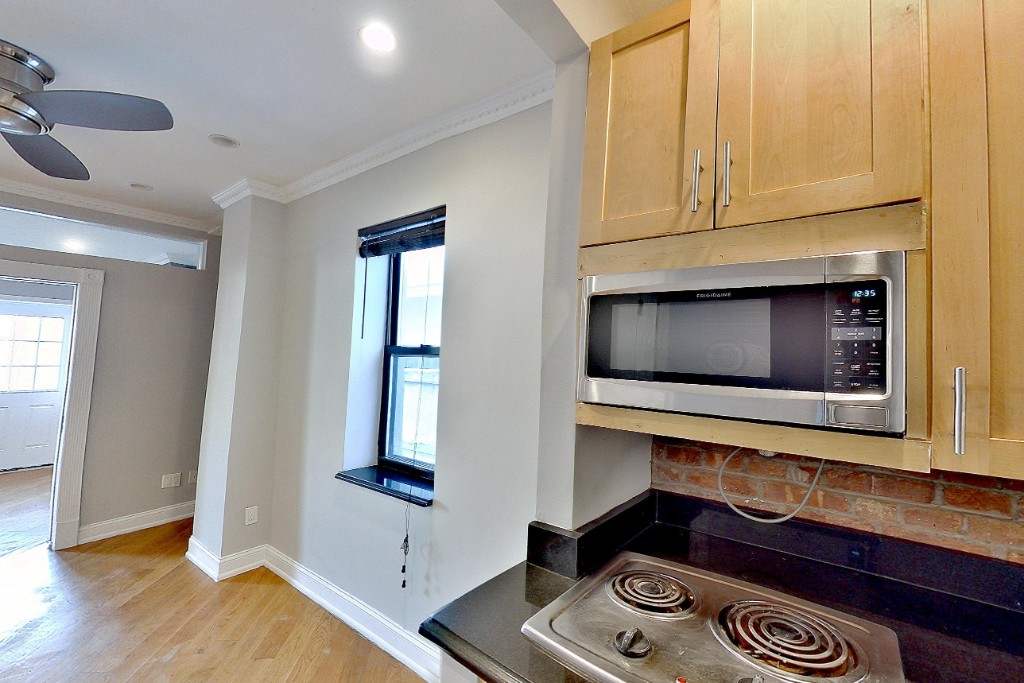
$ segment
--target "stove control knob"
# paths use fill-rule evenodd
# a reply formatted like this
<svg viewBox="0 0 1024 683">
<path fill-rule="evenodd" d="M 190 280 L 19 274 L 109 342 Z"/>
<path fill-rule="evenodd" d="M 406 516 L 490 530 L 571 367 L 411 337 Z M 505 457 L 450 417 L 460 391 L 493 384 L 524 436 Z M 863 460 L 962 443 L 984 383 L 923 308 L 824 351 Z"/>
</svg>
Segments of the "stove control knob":
<svg viewBox="0 0 1024 683">
<path fill-rule="evenodd" d="M 652 645 L 650 641 L 638 627 L 631 627 L 630 629 L 621 631 L 615 635 L 613 642 L 615 649 L 622 654 L 631 658 L 641 658 L 647 656 L 652 651 Z"/>
</svg>

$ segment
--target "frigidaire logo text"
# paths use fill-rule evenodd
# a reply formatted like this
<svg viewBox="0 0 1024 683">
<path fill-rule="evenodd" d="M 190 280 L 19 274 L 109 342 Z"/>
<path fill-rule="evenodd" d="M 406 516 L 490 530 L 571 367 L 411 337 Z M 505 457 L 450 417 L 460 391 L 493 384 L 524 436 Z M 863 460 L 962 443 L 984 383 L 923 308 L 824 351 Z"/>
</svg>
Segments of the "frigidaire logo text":
<svg viewBox="0 0 1024 683">
<path fill-rule="evenodd" d="M 696 293 L 695 298 L 700 299 L 730 298 L 734 294 L 730 291 L 725 292 L 702 292 Z"/>
</svg>

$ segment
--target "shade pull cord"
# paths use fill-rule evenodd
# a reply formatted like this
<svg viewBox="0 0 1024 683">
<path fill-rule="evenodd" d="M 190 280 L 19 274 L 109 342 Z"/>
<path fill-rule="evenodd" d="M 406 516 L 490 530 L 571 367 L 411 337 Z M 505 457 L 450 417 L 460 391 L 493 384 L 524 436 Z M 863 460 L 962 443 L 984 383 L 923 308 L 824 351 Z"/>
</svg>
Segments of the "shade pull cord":
<svg viewBox="0 0 1024 683">
<path fill-rule="evenodd" d="M 719 492 L 729 508 L 742 517 L 755 522 L 769 524 L 781 523 L 791 519 L 802 511 L 809 501 L 813 491 L 817 484 L 822 473 L 825 461 L 820 459 L 817 471 L 803 499 L 795 510 L 781 517 L 773 518 L 756 517 L 741 510 L 728 499 L 723 486 L 723 474 L 729 462 L 743 447 L 736 447 L 724 460 L 718 472 L 717 483 Z"/>
</svg>

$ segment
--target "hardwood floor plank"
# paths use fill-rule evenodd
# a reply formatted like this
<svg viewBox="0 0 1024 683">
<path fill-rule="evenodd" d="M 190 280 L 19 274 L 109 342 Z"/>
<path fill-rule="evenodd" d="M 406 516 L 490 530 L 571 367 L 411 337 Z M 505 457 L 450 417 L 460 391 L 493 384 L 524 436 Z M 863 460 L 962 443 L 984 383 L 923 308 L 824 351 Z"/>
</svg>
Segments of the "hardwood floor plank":
<svg viewBox="0 0 1024 683">
<path fill-rule="evenodd" d="M 20 549 L 0 555 L 0 680 L 4 683 L 47 683 L 210 682 L 325 683 L 329 681 L 413 683 L 420 678 L 264 568 L 217 583 L 212 581 L 183 557 L 192 528 L 189 519 L 53 553 L 44 545 Z"/>
</svg>

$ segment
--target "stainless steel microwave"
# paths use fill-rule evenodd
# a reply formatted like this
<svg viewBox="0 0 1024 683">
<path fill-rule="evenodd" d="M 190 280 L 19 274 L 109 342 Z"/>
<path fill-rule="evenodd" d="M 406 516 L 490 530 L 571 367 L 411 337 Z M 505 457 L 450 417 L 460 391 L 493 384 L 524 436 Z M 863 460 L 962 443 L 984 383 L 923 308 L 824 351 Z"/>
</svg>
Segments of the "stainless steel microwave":
<svg viewBox="0 0 1024 683">
<path fill-rule="evenodd" d="M 829 428 L 903 433 L 906 421 L 905 252 L 866 252 L 842 255 L 621 274 L 596 275 L 583 277 L 577 400 L 589 403 Z"/>
</svg>

